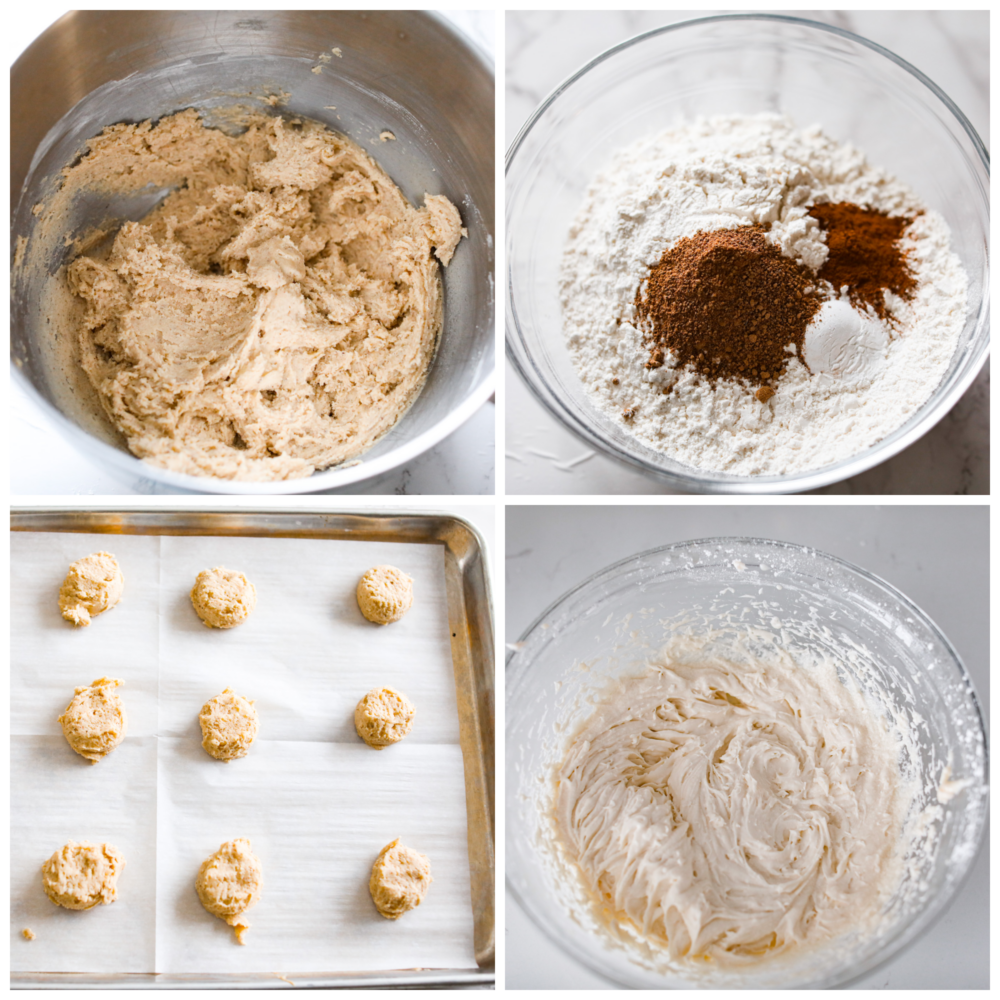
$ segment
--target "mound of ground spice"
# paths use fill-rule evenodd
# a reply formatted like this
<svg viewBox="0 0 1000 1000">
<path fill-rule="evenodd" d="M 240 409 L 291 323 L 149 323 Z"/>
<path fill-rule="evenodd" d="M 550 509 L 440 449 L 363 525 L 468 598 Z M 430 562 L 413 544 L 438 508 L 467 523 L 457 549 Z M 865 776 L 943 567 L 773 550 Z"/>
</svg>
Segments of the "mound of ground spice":
<svg viewBox="0 0 1000 1000">
<path fill-rule="evenodd" d="M 766 386 L 782 374 L 790 355 L 789 344 L 801 355 L 806 326 L 822 304 L 811 271 L 782 254 L 766 237 L 768 227 L 756 224 L 735 229 L 701 232 L 678 241 L 651 269 L 635 295 L 635 309 L 651 350 L 647 368 L 661 367 L 667 349 L 676 357 L 676 368 L 689 366 L 713 383 L 720 379 L 737 379 L 759 384 L 758 397 L 763 402 L 774 393 Z"/>
<path fill-rule="evenodd" d="M 637 291 L 634 305 L 651 353 L 646 368 L 660 368 L 669 350 L 678 368 L 690 367 L 712 383 L 720 379 L 739 380 L 758 385 L 755 396 L 763 403 L 769 399 L 791 356 L 801 357 L 806 328 L 824 300 L 816 279 L 829 282 L 837 293 L 845 287 L 855 309 L 871 308 L 882 320 L 890 319 L 883 296 L 886 289 L 907 301 L 917 285 L 899 241 L 912 220 L 845 202 L 816 205 L 808 211 L 825 230 L 829 256 L 817 275 L 786 256 L 766 236 L 769 226 L 757 224 L 726 230 L 702 232 L 680 240 L 653 266 Z"/>
<path fill-rule="evenodd" d="M 809 209 L 809 215 L 818 220 L 825 231 L 829 257 L 818 273 L 819 278 L 828 281 L 838 290 L 846 286 L 852 303 L 857 307 L 869 306 L 883 321 L 889 318 L 883 291 L 888 290 L 905 300 L 911 299 L 917 283 L 907 263 L 907 252 L 900 247 L 899 242 L 905 230 L 913 222 L 912 218 L 891 216 L 884 212 L 845 202 L 816 205 Z"/>
</svg>

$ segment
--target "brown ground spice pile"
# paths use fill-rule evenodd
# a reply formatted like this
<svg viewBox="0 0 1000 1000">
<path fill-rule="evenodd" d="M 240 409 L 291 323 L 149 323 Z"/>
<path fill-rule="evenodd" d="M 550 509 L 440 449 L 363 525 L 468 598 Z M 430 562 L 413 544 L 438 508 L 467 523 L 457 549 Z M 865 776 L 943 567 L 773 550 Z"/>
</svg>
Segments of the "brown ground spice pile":
<svg viewBox="0 0 1000 1000">
<path fill-rule="evenodd" d="M 791 354 L 785 348 L 791 344 L 800 355 L 806 327 L 821 305 L 812 273 L 781 253 L 780 249 L 766 239 L 767 226 L 756 224 L 735 229 L 700 233 L 677 242 L 651 270 L 636 294 L 635 307 L 652 349 L 647 368 L 662 366 L 665 348 L 676 354 L 678 367 L 690 366 L 714 383 L 718 379 L 739 379 L 762 385 L 757 397 L 763 402 L 774 393 L 764 385 L 780 377 Z"/>
<path fill-rule="evenodd" d="M 846 285 L 855 308 L 871 307 L 882 320 L 889 319 L 882 290 L 888 289 L 905 300 L 911 299 L 917 283 L 908 266 L 907 255 L 898 242 L 913 219 L 892 216 L 874 209 L 867 209 L 851 203 L 842 202 L 814 206 L 808 213 L 818 220 L 826 232 L 829 257 L 817 275 L 838 290 Z"/>
<path fill-rule="evenodd" d="M 635 295 L 635 309 L 651 352 L 646 368 L 662 367 L 666 350 L 674 353 L 677 368 L 691 367 L 713 384 L 719 379 L 740 380 L 758 385 L 756 395 L 762 404 L 775 394 L 773 387 L 794 354 L 801 359 L 806 328 L 824 300 L 816 279 L 828 281 L 837 291 L 846 286 L 855 308 L 869 307 L 883 320 L 890 319 L 884 303 L 885 288 L 906 300 L 912 298 L 916 283 L 899 240 L 913 218 L 897 217 L 849 203 L 816 205 L 809 211 L 825 230 L 829 256 L 817 275 L 786 256 L 766 238 L 769 226 L 756 224 L 735 229 L 701 232 L 678 241 L 651 269 Z"/>
</svg>

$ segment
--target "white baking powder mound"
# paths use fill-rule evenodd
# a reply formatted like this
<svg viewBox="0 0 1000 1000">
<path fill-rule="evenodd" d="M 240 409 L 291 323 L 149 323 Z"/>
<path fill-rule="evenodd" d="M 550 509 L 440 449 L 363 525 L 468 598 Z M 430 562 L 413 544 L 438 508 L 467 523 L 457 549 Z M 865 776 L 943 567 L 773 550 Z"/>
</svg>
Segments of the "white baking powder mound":
<svg viewBox="0 0 1000 1000">
<path fill-rule="evenodd" d="M 816 127 L 798 131 L 786 116 L 765 114 L 701 119 L 637 142 L 620 151 L 593 183 L 572 226 L 562 262 L 560 285 L 565 337 L 579 377 L 595 406 L 645 444 L 695 468 L 744 476 L 790 474 L 821 468 L 860 453 L 902 425 L 930 398 L 948 368 L 967 314 L 968 278 L 950 243 L 949 227 L 911 189 L 868 162 L 854 146 L 837 144 Z M 890 323 L 858 311 L 834 289 L 807 331 L 802 359 L 791 356 L 773 397 L 761 404 L 749 383 L 719 380 L 714 387 L 691 371 L 673 367 L 669 353 L 662 367 L 646 369 L 650 351 L 636 323 L 634 297 L 649 268 L 681 239 L 699 232 L 770 223 L 769 239 L 787 256 L 817 272 L 827 258 L 824 232 L 807 210 L 815 204 L 842 201 L 914 219 L 901 240 L 917 285 L 910 301 L 886 294 Z"/>
<path fill-rule="evenodd" d="M 804 361 L 814 376 L 827 375 L 834 384 L 853 385 L 860 391 L 866 386 L 871 385 L 884 368 L 889 350 L 890 330 L 874 313 L 864 313 L 854 308 L 847 299 L 838 298 L 825 301 L 807 328 L 804 339 Z"/>
</svg>

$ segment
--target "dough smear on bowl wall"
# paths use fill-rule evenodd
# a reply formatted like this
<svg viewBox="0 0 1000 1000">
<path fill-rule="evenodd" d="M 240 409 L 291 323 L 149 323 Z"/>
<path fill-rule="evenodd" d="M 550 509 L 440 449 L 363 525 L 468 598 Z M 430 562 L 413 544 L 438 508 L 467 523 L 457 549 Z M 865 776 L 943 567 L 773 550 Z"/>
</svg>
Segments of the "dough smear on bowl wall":
<svg viewBox="0 0 1000 1000">
<path fill-rule="evenodd" d="M 292 115 L 244 114 L 245 132 L 234 136 L 206 125 L 192 108 L 153 122 L 110 126 L 91 140 L 82 161 L 64 170 L 61 188 L 40 211 L 42 241 L 54 239 L 74 200 L 104 193 L 110 198 L 150 186 L 171 192 L 141 221 L 94 228 L 77 239 L 72 259 L 48 284 L 46 311 L 58 330 L 62 368 L 81 367 L 104 414 L 137 457 L 162 468 L 191 475 L 260 482 L 302 478 L 361 455 L 398 422 L 422 388 L 441 333 L 443 311 L 440 266 L 448 264 L 465 232 L 458 209 L 444 196 L 427 194 L 417 209 L 362 147 L 318 122 Z"/>
</svg>

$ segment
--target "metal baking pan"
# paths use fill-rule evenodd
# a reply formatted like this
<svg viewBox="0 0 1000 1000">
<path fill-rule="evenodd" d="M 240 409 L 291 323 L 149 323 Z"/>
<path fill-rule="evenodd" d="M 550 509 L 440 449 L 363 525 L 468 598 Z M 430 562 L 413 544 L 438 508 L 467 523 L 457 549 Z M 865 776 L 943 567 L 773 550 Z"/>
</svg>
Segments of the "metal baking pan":
<svg viewBox="0 0 1000 1000">
<path fill-rule="evenodd" d="M 172 508 L 110 509 L 20 508 L 11 511 L 11 530 L 110 534 L 239 536 L 362 540 L 443 544 L 445 551 L 446 590 L 465 777 L 476 969 L 408 969 L 384 972 L 313 973 L 283 978 L 269 974 L 227 975 L 26 973 L 11 973 L 12 988 L 361 988 L 491 987 L 495 977 L 494 635 L 485 545 L 478 532 L 464 519 L 445 513 L 424 513 L 285 511 L 212 511 Z"/>
</svg>

